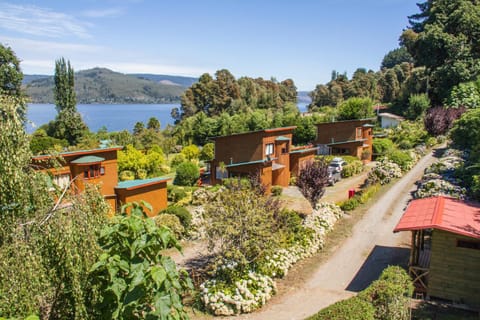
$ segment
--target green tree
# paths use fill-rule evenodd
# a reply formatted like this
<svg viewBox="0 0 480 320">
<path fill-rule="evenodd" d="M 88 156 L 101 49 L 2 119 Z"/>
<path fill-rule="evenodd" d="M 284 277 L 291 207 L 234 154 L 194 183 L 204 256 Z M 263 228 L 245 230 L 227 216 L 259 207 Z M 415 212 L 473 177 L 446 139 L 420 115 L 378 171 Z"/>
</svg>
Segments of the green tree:
<svg viewBox="0 0 480 320">
<path fill-rule="evenodd" d="M 159 132 L 161 128 L 161 125 L 159 120 L 155 117 L 152 117 L 148 120 L 147 125 L 147 129 L 154 130 L 155 132 Z"/>
<path fill-rule="evenodd" d="M 200 160 L 209 161 L 213 160 L 214 158 L 214 143 L 208 143 L 203 146 L 199 156 Z"/>
<path fill-rule="evenodd" d="M 419 4 L 420 13 L 409 16 L 411 27 L 403 32 L 401 40 L 415 60 L 417 64 L 426 67 L 429 75 L 430 97 L 434 105 L 441 104 L 454 86 L 462 82 L 473 81 L 480 73 L 480 53 L 478 49 L 480 45 L 480 35 L 476 32 L 480 27 L 480 4 L 472 0 L 465 0 L 451 1 L 445 0 L 437 1 L 429 0 Z"/>
<path fill-rule="evenodd" d="M 462 149 L 475 150 L 479 150 L 480 144 L 480 109 L 473 109 L 465 113 L 455 122 L 451 131 L 450 135 L 454 144 L 458 147 Z"/>
<path fill-rule="evenodd" d="M 388 69 L 400 64 L 404 62 L 410 63 L 414 63 L 414 61 L 412 55 L 410 54 L 405 46 L 400 47 L 390 51 L 386 54 L 382 60 L 381 65 L 381 69 L 386 68 Z"/>
<path fill-rule="evenodd" d="M 427 95 L 428 94 L 414 94 L 410 96 L 408 103 L 408 107 L 405 114 L 406 117 L 411 120 L 415 120 L 424 116 L 425 112 L 430 106 L 430 100 Z"/>
<path fill-rule="evenodd" d="M 185 161 L 178 165 L 176 169 L 176 173 L 175 178 L 173 184 L 181 186 L 196 186 L 197 182 L 200 177 L 200 171 L 197 165 L 189 161 Z"/>
<path fill-rule="evenodd" d="M 55 62 L 54 89 L 54 98 L 58 114 L 55 120 L 49 124 L 48 134 L 58 139 L 66 139 L 70 145 L 76 145 L 86 133 L 88 129 L 81 116 L 76 109 L 76 96 L 74 86 L 74 72 L 68 60 L 68 64 L 63 57 Z"/>
<path fill-rule="evenodd" d="M 447 107 L 457 107 L 463 106 L 469 109 L 479 108 L 480 104 L 480 79 L 476 78 L 478 80 L 459 84 L 453 87 L 448 98 L 444 103 Z"/>
<path fill-rule="evenodd" d="M 370 118 L 374 116 L 373 107 L 373 103 L 371 99 L 367 98 L 350 98 L 341 104 L 339 108 L 338 115 L 338 119 L 340 120 L 363 119 Z"/>
<path fill-rule="evenodd" d="M 200 152 L 199 148 L 195 145 L 189 145 L 185 147 L 184 147 L 181 152 L 185 157 L 188 161 L 189 160 L 199 159 L 200 153 Z"/>
<path fill-rule="evenodd" d="M 18 97 L 22 96 L 21 83 L 22 85 L 23 74 L 20 68 L 20 62 L 11 48 L 0 44 L 0 94 L 4 94 Z"/>
<path fill-rule="evenodd" d="M 139 121 L 140 122 L 136 122 L 133 129 L 133 134 L 136 136 L 140 135 L 145 129 L 144 123 Z"/>
<path fill-rule="evenodd" d="M 209 249 L 217 254 L 217 259 L 225 261 L 234 261 L 238 263 L 237 270 L 241 272 L 252 270 L 252 266 L 263 259 L 277 247 L 280 241 L 277 231 L 279 227 L 275 219 L 278 215 L 278 204 L 264 197 L 259 196 L 255 191 L 237 186 L 220 193 L 216 200 L 206 205 L 204 214 L 205 218 L 206 235 Z"/>
</svg>

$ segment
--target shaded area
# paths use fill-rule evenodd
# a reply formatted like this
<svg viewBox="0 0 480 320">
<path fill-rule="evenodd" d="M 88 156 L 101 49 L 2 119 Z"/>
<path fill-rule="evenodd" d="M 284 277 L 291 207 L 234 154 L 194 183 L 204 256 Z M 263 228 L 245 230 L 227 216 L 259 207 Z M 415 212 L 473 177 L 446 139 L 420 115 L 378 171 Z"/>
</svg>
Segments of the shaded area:
<svg viewBox="0 0 480 320">
<path fill-rule="evenodd" d="M 363 264 L 345 290 L 356 292 L 362 291 L 370 285 L 373 281 L 377 280 L 380 275 L 385 268 L 391 265 L 397 265 L 405 268 L 407 267 L 410 250 L 409 248 L 391 247 L 376 245 L 372 250 Z"/>
</svg>

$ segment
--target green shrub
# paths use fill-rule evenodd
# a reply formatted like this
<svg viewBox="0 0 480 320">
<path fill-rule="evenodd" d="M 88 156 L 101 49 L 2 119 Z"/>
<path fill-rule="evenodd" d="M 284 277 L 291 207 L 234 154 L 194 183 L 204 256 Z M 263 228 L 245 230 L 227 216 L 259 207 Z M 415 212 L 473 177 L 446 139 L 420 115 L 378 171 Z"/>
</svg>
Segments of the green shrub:
<svg viewBox="0 0 480 320">
<path fill-rule="evenodd" d="M 183 186 L 195 186 L 200 176 L 200 171 L 197 165 L 189 161 L 185 161 L 179 165 L 176 170 L 176 175 L 173 184 Z"/>
<path fill-rule="evenodd" d="M 425 142 L 426 146 L 431 147 L 435 146 L 438 143 L 436 138 L 434 137 L 429 137 Z"/>
<path fill-rule="evenodd" d="M 164 213 L 166 214 L 161 214 L 156 216 L 153 218 L 157 227 L 165 226 L 169 228 L 173 233 L 175 236 L 175 238 L 180 239 L 183 234 L 184 234 L 185 230 L 185 229 L 180 220 L 176 215 L 172 214 Z"/>
<path fill-rule="evenodd" d="M 249 180 L 247 178 L 243 178 L 236 177 L 232 178 L 228 178 L 222 179 L 222 183 L 225 187 L 230 189 L 232 188 L 236 188 L 240 187 L 242 189 L 249 189 L 251 188 L 251 184 Z"/>
<path fill-rule="evenodd" d="M 282 194 L 283 188 L 280 186 L 275 185 L 271 187 L 271 192 L 273 196 L 280 196 Z"/>
<path fill-rule="evenodd" d="M 340 301 L 322 310 L 316 314 L 306 319 L 308 320 L 374 320 L 375 310 L 372 304 L 368 302 L 357 297 L 353 297 L 348 299 Z"/>
<path fill-rule="evenodd" d="M 172 167 L 176 167 L 187 160 L 184 154 L 180 153 L 181 154 L 176 154 L 172 159 L 170 163 L 170 164 Z"/>
<path fill-rule="evenodd" d="M 187 194 L 184 188 L 171 185 L 167 185 L 167 195 L 168 201 L 176 203 L 177 202 L 187 197 Z"/>
<path fill-rule="evenodd" d="M 343 167 L 342 172 L 341 171 L 342 178 L 347 178 L 360 173 L 363 171 L 364 167 L 362 162 L 356 158 L 355 159 L 357 160 L 352 161 Z"/>
<path fill-rule="evenodd" d="M 374 184 L 362 190 L 358 196 L 358 201 L 362 204 L 366 203 L 369 199 L 373 197 L 378 191 L 380 187 L 380 185 L 378 184 Z"/>
<path fill-rule="evenodd" d="M 403 171 L 407 171 L 410 167 L 412 163 L 413 160 L 408 152 L 403 151 L 399 150 L 393 150 L 392 152 L 388 153 L 387 157 L 393 162 L 400 166 L 401 170 Z"/>
<path fill-rule="evenodd" d="M 384 155 L 395 148 L 394 142 L 390 139 L 386 138 L 377 138 L 373 140 L 373 153 L 377 155 Z"/>
<path fill-rule="evenodd" d="M 360 196 L 356 195 L 355 196 L 349 199 L 344 201 L 340 204 L 340 208 L 344 211 L 351 211 L 353 210 L 360 205 L 359 197 Z"/>
<path fill-rule="evenodd" d="M 359 298 L 371 303 L 375 308 L 375 319 L 386 320 L 404 320 L 409 319 L 409 299 L 413 292 L 413 287 L 411 279 L 405 270 L 397 266 L 391 266 L 383 271 L 379 279 L 375 281 L 366 289 L 357 295 Z"/>
<path fill-rule="evenodd" d="M 120 181 L 133 180 L 135 179 L 135 175 L 132 171 L 128 170 L 123 170 L 125 171 L 120 172 L 119 177 Z"/>
<path fill-rule="evenodd" d="M 159 214 L 170 214 L 174 215 L 178 217 L 182 225 L 187 229 L 190 227 L 192 219 L 192 215 L 190 213 L 185 207 L 177 206 L 171 206 L 166 209 L 162 210 Z"/>
<path fill-rule="evenodd" d="M 138 169 L 136 172 L 136 177 L 139 179 L 146 179 L 147 177 L 147 170 L 143 169 Z"/>
</svg>

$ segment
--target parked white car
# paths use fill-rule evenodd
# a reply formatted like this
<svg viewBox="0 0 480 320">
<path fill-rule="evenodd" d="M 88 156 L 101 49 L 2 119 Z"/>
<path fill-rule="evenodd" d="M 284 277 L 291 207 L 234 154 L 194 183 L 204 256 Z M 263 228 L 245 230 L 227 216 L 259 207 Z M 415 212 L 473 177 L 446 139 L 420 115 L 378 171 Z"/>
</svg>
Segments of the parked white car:
<svg viewBox="0 0 480 320">
<path fill-rule="evenodd" d="M 331 168 L 337 172 L 341 172 L 343 170 L 343 166 L 344 166 L 348 163 L 342 159 L 344 158 L 338 157 L 336 157 L 330 162 L 329 167 L 330 168 Z"/>
</svg>

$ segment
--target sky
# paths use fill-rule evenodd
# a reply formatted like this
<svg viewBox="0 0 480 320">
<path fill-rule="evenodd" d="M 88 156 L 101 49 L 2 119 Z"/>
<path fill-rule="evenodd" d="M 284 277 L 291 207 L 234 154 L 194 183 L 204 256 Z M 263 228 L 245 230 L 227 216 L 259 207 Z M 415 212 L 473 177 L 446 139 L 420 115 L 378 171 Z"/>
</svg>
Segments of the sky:
<svg viewBox="0 0 480 320">
<path fill-rule="evenodd" d="M 123 73 L 149 73 L 191 76 L 197 77 L 204 73 L 214 74 L 216 70 L 227 69 L 237 78 L 241 76 L 271 78 L 281 81 L 288 78 L 293 79 L 298 89 L 308 91 L 330 80 L 332 69 L 351 76 L 358 67 L 377 71 L 385 54 L 398 47 L 398 39 L 403 29 L 409 26 L 407 16 L 419 12 L 415 0 L 152 0 L 124 0 L 26 1 L 22 0 L 0 1 L 0 43 L 11 47 L 21 61 L 22 71 L 26 74 L 53 74 L 55 59 L 63 57 L 69 60 L 76 71 L 97 67 L 104 67 Z"/>
</svg>

